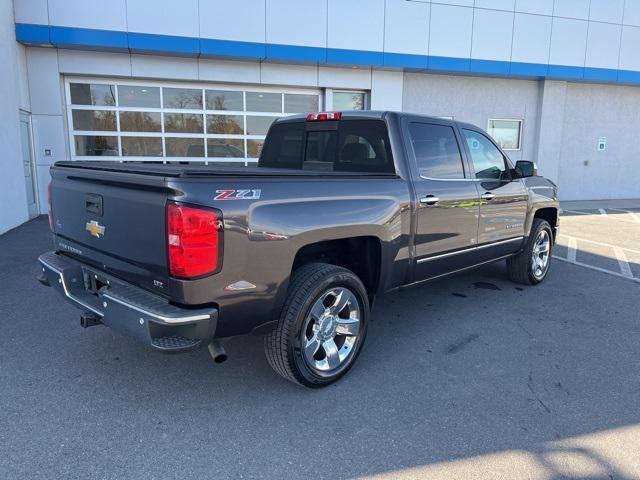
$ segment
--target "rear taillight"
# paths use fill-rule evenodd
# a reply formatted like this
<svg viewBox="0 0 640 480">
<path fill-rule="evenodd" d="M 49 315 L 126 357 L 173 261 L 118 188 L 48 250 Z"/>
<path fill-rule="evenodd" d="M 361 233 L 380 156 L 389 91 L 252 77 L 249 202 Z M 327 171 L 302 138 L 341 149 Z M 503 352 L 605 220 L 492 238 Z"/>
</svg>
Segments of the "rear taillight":
<svg viewBox="0 0 640 480">
<path fill-rule="evenodd" d="M 320 121 L 341 120 L 341 112 L 320 112 L 318 113 L 311 113 L 307 115 L 306 120 L 309 121 Z"/>
<path fill-rule="evenodd" d="M 53 221 L 52 206 L 52 185 L 51 181 L 48 185 L 48 193 L 47 197 L 48 203 L 48 218 L 50 229 L 53 233 L 54 229 Z"/>
<path fill-rule="evenodd" d="M 167 220 L 169 272 L 171 276 L 188 279 L 202 276 L 216 272 L 220 265 L 221 227 L 220 216 L 214 211 L 191 207 L 168 202 L 167 209 Z"/>
</svg>

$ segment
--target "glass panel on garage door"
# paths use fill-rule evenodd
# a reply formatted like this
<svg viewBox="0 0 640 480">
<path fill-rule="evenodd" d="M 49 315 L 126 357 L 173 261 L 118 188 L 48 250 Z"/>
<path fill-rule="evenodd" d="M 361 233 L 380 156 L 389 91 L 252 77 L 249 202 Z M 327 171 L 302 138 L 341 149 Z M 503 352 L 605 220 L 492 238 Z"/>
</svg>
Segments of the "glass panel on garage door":
<svg viewBox="0 0 640 480">
<path fill-rule="evenodd" d="M 322 101 L 318 90 L 189 84 L 145 81 L 118 81 L 114 80 L 69 78 L 67 82 L 67 112 L 73 159 L 96 159 L 130 161 L 194 161 L 210 163 L 221 162 L 241 162 L 245 164 L 257 161 L 270 125 L 280 116 L 318 111 Z M 342 92 L 349 95 L 349 99 L 357 104 L 360 92 Z"/>
</svg>

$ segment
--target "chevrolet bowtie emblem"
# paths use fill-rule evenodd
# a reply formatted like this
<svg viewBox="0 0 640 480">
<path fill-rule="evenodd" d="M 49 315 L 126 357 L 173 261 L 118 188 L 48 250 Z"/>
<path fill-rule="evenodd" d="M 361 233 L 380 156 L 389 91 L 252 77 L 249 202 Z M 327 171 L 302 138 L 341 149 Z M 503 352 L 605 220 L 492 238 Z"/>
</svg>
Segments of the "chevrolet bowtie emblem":
<svg viewBox="0 0 640 480">
<path fill-rule="evenodd" d="M 97 238 L 100 238 L 100 236 L 103 236 L 105 231 L 105 227 L 100 225 L 97 221 L 93 220 L 91 221 L 86 223 L 85 228 L 91 235 Z"/>
</svg>

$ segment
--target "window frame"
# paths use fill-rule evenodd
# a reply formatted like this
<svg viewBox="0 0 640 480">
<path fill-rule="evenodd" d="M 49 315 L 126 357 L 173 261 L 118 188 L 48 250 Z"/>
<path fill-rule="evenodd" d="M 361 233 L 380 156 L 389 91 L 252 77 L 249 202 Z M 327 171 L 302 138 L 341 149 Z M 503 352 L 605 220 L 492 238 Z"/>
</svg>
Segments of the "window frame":
<svg viewBox="0 0 640 480">
<path fill-rule="evenodd" d="M 416 119 L 410 119 L 407 123 L 407 133 L 408 131 L 407 139 L 411 147 L 412 163 L 419 178 L 427 180 L 444 181 L 464 181 L 469 179 L 468 175 L 469 171 L 465 161 L 465 151 L 461 145 L 456 126 L 453 124 L 449 125 L 432 121 L 420 121 Z M 451 128 L 458 148 L 463 176 L 460 178 L 450 178 L 430 177 L 420 173 L 420 169 L 413 145 L 413 140 L 410 131 L 410 127 L 412 123 L 427 125 L 431 125 Z"/>
<path fill-rule="evenodd" d="M 237 85 L 213 82 L 192 82 L 110 78 L 64 75 L 66 123 L 71 160 L 110 161 L 126 162 L 133 161 L 161 162 L 198 162 L 207 165 L 211 163 L 232 163 L 257 164 L 258 156 L 249 156 L 249 143 L 253 141 L 264 142 L 266 135 L 247 135 L 246 130 L 247 116 L 263 116 L 275 119 L 301 113 L 302 112 L 285 112 L 285 94 L 317 95 L 319 109 L 323 104 L 324 97 L 322 89 L 308 88 L 269 86 L 250 84 Z M 115 104 L 110 106 L 94 105 L 79 105 L 71 103 L 71 83 L 111 85 L 114 87 Z M 94 110 L 115 112 L 116 122 L 116 131 L 75 130 L 73 123 L 73 110 Z M 160 107 L 129 107 L 120 105 L 119 90 L 120 86 L 159 87 Z M 118 155 L 100 156 L 78 155 L 76 151 L 75 136 L 116 137 Z M 200 90 L 202 94 L 202 109 L 184 109 L 164 108 L 164 88 L 179 88 Z M 122 131 L 120 124 L 120 112 L 144 112 L 160 114 L 160 132 Z M 122 137 L 149 137 L 162 138 L 162 156 L 124 156 L 122 149 Z M 206 90 L 242 91 L 243 110 L 207 110 L 206 105 Z M 165 131 L 165 114 L 180 114 L 178 113 L 202 115 L 203 128 L 201 133 L 173 133 Z M 167 157 L 166 138 L 202 138 L 204 151 L 204 157 Z M 246 92 L 279 93 L 281 98 L 281 112 L 261 112 L 247 111 Z M 242 117 L 243 134 L 207 133 L 207 118 L 211 115 L 237 115 Z M 244 157 L 208 157 L 208 139 L 222 139 L 243 140 Z"/>
<path fill-rule="evenodd" d="M 454 120 L 448 120 L 437 117 L 430 117 L 418 115 L 403 114 L 401 118 L 401 128 L 403 132 L 408 132 L 411 123 L 425 123 L 434 125 L 451 127 L 454 132 L 462 158 L 462 162 L 464 174 L 464 178 L 455 179 L 437 178 L 422 176 L 419 171 L 410 136 L 411 135 L 401 134 L 401 142 L 403 142 L 406 161 L 396 165 L 396 170 L 400 172 L 406 168 L 406 174 L 416 181 L 458 182 L 476 182 L 473 168 L 470 164 L 469 155 L 461 132 L 458 123 Z M 406 162 L 406 166 L 402 165 Z"/>
<path fill-rule="evenodd" d="M 509 151 L 518 152 L 522 150 L 523 124 L 524 120 L 520 118 L 488 118 L 487 123 L 487 133 L 493 140 L 495 140 L 492 134 L 490 133 L 491 129 L 490 127 L 491 123 L 496 121 L 515 122 L 519 123 L 518 140 L 518 148 L 514 149 L 510 149 L 499 147 L 503 151 Z M 499 142 L 495 141 L 493 142 L 497 144 Z"/>
</svg>

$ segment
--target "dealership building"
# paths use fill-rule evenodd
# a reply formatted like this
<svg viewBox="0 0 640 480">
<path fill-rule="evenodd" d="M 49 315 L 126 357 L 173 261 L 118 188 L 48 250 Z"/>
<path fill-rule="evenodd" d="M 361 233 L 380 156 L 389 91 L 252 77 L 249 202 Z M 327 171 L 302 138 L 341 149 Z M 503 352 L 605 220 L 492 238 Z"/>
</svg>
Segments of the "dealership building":
<svg viewBox="0 0 640 480">
<path fill-rule="evenodd" d="M 487 129 L 513 160 L 535 160 L 541 173 L 558 183 L 562 200 L 640 198 L 640 0 L 44 0 L 0 0 L 0 59 L 3 74 L 0 86 L 0 140 L 4 149 L 0 161 L 0 234 L 47 210 L 48 168 L 58 160 L 179 161 L 207 162 L 214 169 L 222 162 L 248 164 L 257 161 L 268 126 L 278 116 L 318 110 L 374 109 L 414 112 L 469 122 Z"/>
</svg>

